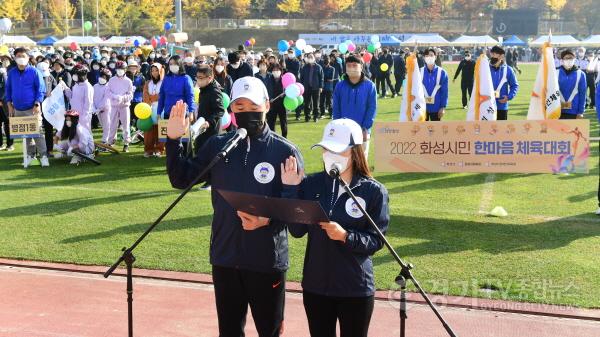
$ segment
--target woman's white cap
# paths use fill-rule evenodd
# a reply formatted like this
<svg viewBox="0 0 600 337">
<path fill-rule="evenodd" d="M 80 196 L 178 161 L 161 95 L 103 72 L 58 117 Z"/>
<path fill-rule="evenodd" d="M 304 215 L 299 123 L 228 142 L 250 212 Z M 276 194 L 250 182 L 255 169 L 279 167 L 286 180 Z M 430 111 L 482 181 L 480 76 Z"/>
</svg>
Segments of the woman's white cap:
<svg viewBox="0 0 600 337">
<path fill-rule="evenodd" d="M 359 145 L 363 143 L 363 137 L 362 128 L 355 121 L 345 118 L 330 121 L 325 128 L 321 142 L 312 146 L 313 148 L 318 146 L 335 153 L 341 153 L 355 145 Z"/>
</svg>

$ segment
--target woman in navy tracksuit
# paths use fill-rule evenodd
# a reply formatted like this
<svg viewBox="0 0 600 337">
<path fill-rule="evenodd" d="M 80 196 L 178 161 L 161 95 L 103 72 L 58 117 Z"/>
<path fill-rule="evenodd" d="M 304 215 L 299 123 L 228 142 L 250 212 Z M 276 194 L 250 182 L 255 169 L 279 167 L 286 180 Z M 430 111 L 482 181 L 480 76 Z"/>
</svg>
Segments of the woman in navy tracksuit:
<svg viewBox="0 0 600 337">
<path fill-rule="evenodd" d="M 302 283 L 304 304 L 312 337 L 336 337 L 336 324 L 339 319 L 341 337 L 366 337 L 374 304 L 375 285 L 371 255 L 383 247 L 383 243 L 354 202 L 337 182 L 326 173 L 334 163 L 341 164 L 341 176 L 349 185 L 352 191 L 383 233 L 385 233 L 389 221 L 388 194 L 384 186 L 372 178 L 361 144 L 363 140 L 361 127 L 355 122 L 349 119 L 339 119 L 331 122 L 326 126 L 322 142 L 316 145 L 323 148 L 323 158 L 326 170 L 302 179 L 302 172 L 297 173 L 295 158 L 288 158 L 282 166 L 282 181 L 284 185 L 284 197 L 318 201 L 329 216 L 330 221 L 314 225 L 293 224 L 289 226 L 290 233 L 298 238 L 308 234 L 308 240 L 305 258 Z"/>
</svg>

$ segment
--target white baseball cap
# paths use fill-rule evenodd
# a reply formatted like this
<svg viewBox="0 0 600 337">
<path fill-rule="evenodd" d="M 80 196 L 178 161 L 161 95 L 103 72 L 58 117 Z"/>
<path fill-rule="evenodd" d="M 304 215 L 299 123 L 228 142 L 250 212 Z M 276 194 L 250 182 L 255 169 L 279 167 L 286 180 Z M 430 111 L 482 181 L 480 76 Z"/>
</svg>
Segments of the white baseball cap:
<svg viewBox="0 0 600 337">
<path fill-rule="evenodd" d="M 270 99 L 266 88 L 263 82 L 259 79 L 251 76 L 247 76 L 239 79 L 235 81 L 232 87 L 231 94 L 231 103 L 240 98 L 246 98 L 250 100 L 255 104 L 259 105 L 263 104 Z"/>
<path fill-rule="evenodd" d="M 363 144 L 363 139 L 362 128 L 355 121 L 345 118 L 334 120 L 326 125 L 321 142 L 312 146 L 313 148 L 318 146 L 335 153 L 341 153 L 353 146 Z"/>
</svg>

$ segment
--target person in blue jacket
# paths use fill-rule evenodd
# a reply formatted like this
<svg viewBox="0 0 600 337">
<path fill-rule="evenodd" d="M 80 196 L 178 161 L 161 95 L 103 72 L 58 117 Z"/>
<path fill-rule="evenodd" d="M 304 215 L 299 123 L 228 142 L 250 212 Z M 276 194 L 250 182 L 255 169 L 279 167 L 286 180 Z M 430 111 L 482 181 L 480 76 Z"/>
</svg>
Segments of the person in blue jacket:
<svg viewBox="0 0 600 337">
<path fill-rule="evenodd" d="M 583 118 L 586 102 L 587 82 L 585 72 L 575 66 L 575 55 L 573 51 L 568 49 L 561 52 L 561 61 L 562 65 L 558 68 L 559 72 L 558 76 L 559 88 L 561 95 L 561 112 L 560 119 L 576 119 Z"/>
<path fill-rule="evenodd" d="M 445 113 L 448 102 L 448 76 L 446 71 L 442 68 L 436 65 L 436 49 L 431 48 L 424 51 L 424 60 L 426 65 L 423 69 L 423 77 L 422 81 L 425 93 L 426 109 L 426 121 L 441 121 Z"/>
<path fill-rule="evenodd" d="M 514 70 L 506 64 L 504 60 L 505 56 L 505 52 L 503 48 L 499 46 L 494 46 L 490 52 L 490 67 L 494 91 L 495 91 L 497 110 L 497 120 L 508 120 L 508 114 L 509 102 L 517 95 L 519 87 Z"/>
<path fill-rule="evenodd" d="M 225 159 L 216 164 L 203 179 L 212 185 L 212 203 L 213 209 L 210 254 L 220 337 L 243 337 L 248 305 L 250 306 L 259 337 L 278 337 L 282 330 L 285 294 L 285 275 L 289 265 L 288 256 L 287 224 L 277 220 L 255 216 L 233 209 L 216 190 L 225 190 L 257 194 L 272 197 L 281 197 L 282 189 L 280 165 L 291 156 L 297 158 L 301 170 L 303 160 L 296 146 L 270 130 L 265 121 L 266 114 L 270 107 L 267 90 L 259 78 L 245 77 L 235 81 L 232 90 L 231 110 L 235 115 L 239 127 L 247 130 L 249 136 L 240 142 Z M 194 158 L 187 159 L 179 140 L 190 124 L 185 117 L 185 105 L 180 100 L 172 110 L 167 130 L 167 170 L 172 186 L 179 189 L 186 188 L 235 134 L 232 132 L 210 138 L 198 151 Z"/>
<path fill-rule="evenodd" d="M 308 235 L 304 264 L 302 283 L 304 305 L 311 337 L 336 336 L 336 324 L 339 320 L 341 337 L 367 337 L 370 320 L 373 311 L 375 287 L 372 255 L 383 247 L 383 242 L 351 198 L 343 189 L 340 184 L 327 174 L 334 164 L 340 165 L 341 177 L 350 187 L 357 199 L 383 233 L 387 230 L 390 217 L 388 193 L 384 186 L 372 177 L 362 148 L 362 129 L 357 123 L 349 119 L 339 119 L 330 122 L 325 128 L 322 141 L 317 146 L 323 149 L 324 170 L 303 179 L 303 174 L 298 169 L 295 158 L 291 157 L 282 165 L 282 181 L 284 185 L 284 197 L 318 201 L 328 215 L 330 221 L 312 225 L 290 224 L 289 229 L 291 235 L 298 238 Z"/>
<path fill-rule="evenodd" d="M 159 98 L 157 108 L 157 114 L 164 119 L 169 119 L 170 112 L 172 108 L 178 100 L 183 100 L 186 105 L 189 114 L 193 114 L 196 109 L 194 99 L 193 83 L 191 78 L 186 73 L 180 56 L 176 55 L 171 57 L 168 63 L 168 72 L 164 79 L 159 92 Z"/>
<path fill-rule="evenodd" d="M 352 54 L 346 58 L 346 78 L 338 83 L 335 88 L 333 95 L 333 119 L 348 118 L 353 120 L 360 125 L 363 131 L 363 145 L 365 154 L 368 156 L 370 134 L 370 130 L 375 120 L 377 108 L 377 95 L 375 85 L 373 82 L 366 78 L 363 72 L 363 60 L 358 55 Z"/>
</svg>

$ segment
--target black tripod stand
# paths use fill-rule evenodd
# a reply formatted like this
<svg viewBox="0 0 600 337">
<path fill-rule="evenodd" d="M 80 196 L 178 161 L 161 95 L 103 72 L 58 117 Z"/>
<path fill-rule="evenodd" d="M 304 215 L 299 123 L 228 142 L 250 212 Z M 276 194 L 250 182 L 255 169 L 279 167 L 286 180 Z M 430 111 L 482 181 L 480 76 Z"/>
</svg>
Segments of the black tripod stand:
<svg viewBox="0 0 600 337">
<path fill-rule="evenodd" d="M 132 274 L 133 264 L 136 260 L 133 251 L 145 238 L 166 216 L 183 198 L 209 171 L 215 165 L 221 160 L 226 157 L 231 150 L 237 146 L 238 142 L 246 137 L 246 130 L 242 128 L 237 130 L 236 134 L 186 188 L 142 235 L 137 239 L 133 245 L 128 248 L 124 247 L 122 255 L 104 274 L 104 278 L 108 278 L 121 263 L 125 261 L 127 272 L 127 292 L 128 314 L 128 336 L 133 337 L 133 276 Z"/>
<path fill-rule="evenodd" d="M 399 275 L 395 278 L 395 283 L 400 286 L 400 306 L 399 310 L 400 318 L 400 336 L 405 337 L 405 331 L 407 315 L 406 304 L 406 284 L 407 280 L 411 280 L 414 285 L 440 321 L 450 336 L 455 337 L 457 336 L 452 329 L 439 312 L 428 296 L 414 277 L 410 270 L 414 267 L 410 264 L 406 264 L 399 256 L 370 216 L 365 210 L 344 180 L 340 176 L 338 167 L 335 167 L 329 171 L 330 175 L 339 181 L 345 191 L 353 200 L 356 205 L 364 215 L 372 227 L 377 233 L 379 237 L 384 243 L 401 268 Z"/>
</svg>

